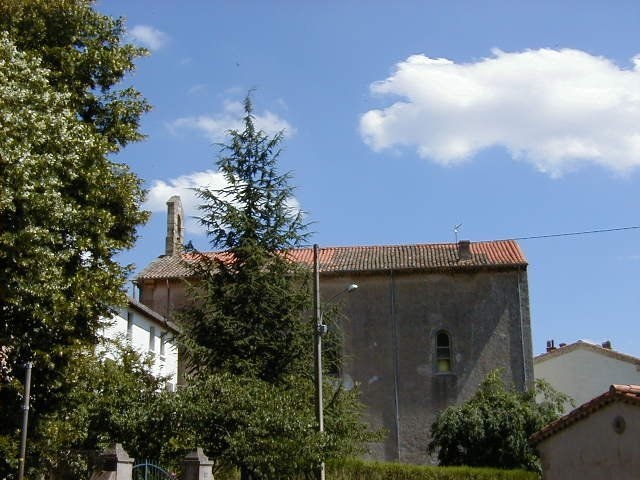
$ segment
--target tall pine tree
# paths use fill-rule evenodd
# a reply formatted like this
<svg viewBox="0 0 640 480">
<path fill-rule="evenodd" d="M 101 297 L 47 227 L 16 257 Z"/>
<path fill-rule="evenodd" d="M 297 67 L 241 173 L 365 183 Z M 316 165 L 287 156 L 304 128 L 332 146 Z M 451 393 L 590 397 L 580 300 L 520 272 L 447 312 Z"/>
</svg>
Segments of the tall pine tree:
<svg viewBox="0 0 640 480">
<path fill-rule="evenodd" d="M 222 154 L 217 164 L 227 183 L 223 189 L 199 188 L 198 194 L 202 201 L 200 221 L 207 229 L 213 248 L 221 253 L 214 256 L 197 255 L 198 261 L 194 264 L 195 276 L 203 279 L 186 314 L 187 346 L 186 353 L 195 369 L 216 372 L 222 371 L 251 376 L 272 382 L 306 367 L 301 361 L 309 350 L 311 328 L 302 320 L 310 302 L 308 272 L 291 258 L 288 252 L 305 241 L 307 234 L 302 212 L 292 207 L 293 189 L 288 183 L 290 175 L 278 173 L 277 164 L 283 132 L 270 137 L 255 128 L 251 100 L 248 95 L 245 101 L 244 131 L 229 131 L 230 143 L 222 146 Z"/>
<path fill-rule="evenodd" d="M 310 474 L 316 470 L 321 461 L 348 456 L 361 451 L 363 443 L 375 438 L 360 420 L 361 405 L 355 391 L 347 391 L 327 383 L 326 434 L 319 434 L 313 410 L 311 296 L 309 269 L 296 262 L 291 252 L 307 240 L 307 228 L 301 212 L 291 206 L 293 190 L 289 185 L 290 175 L 278 173 L 277 164 L 283 132 L 270 137 L 255 128 L 251 98 L 245 98 L 244 131 L 229 131 L 230 142 L 222 147 L 222 154 L 217 163 L 226 180 L 226 187 L 216 190 L 205 188 L 197 190 L 203 202 L 201 221 L 208 231 L 215 254 L 191 253 L 190 263 L 195 280 L 189 305 L 182 313 L 183 347 L 194 376 L 184 392 L 195 391 L 198 398 L 206 398 L 199 415 L 209 425 L 198 432 L 199 442 L 218 460 L 240 468 L 243 479 L 288 478 Z"/>
</svg>

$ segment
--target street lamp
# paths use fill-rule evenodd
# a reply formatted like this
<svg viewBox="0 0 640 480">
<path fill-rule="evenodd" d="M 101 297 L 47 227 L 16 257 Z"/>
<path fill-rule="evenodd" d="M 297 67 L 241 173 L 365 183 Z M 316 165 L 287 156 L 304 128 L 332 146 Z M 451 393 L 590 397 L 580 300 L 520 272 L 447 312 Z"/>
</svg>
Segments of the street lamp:
<svg viewBox="0 0 640 480">
<path fill-rule="evenodd" d="M 314 350 L 315 398 L 316 416 L 318 424 L 318 429 L 320 433 L 324 432 L 323 409 L 323 382 L 322 359 L 322 337 L 326 334 L 328 327 L 323 322 L 323 313 L 320 302 L 318 245 L 314 244 L 313 248 L 314 268 L 314 308 L 315 334 Z M 326 303 L 330 302 L 342 294 L 351 292 L 359 287 L 355 284 L 351 284 L 343 290 L 339 292 L 329 299 Z M 323 460 L 318 467 L 317 480 L 325 480 L 325 465 Z"/>
</svg>

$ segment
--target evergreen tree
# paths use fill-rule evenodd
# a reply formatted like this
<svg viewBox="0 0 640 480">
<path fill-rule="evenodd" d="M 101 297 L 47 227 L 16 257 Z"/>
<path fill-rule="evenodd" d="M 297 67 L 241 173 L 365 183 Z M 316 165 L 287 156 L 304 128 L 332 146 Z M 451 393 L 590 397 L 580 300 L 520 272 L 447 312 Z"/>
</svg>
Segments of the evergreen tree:
<svg viewBox="0 0 640 480">
<path fill-rule="evenodd" d="M 280 174 L 276 168 L 283 132 L 271 137 L 255 129 L 251 98 L 245 98 L 244 131 L 229 131 L 230 143 L 223 146 L 218 166 L 225 177 L 227 186 L 219 190 L 199 189 L 198 193 L 203 201 L 201 222 L 206 227 L 216 254 L 190 253 L 194 281 L 189 302 L 181 317 L 184 330 L 182 343 L 194 376 L 184 393 L 198 399 L 187 403 L 200 405 L 198 412 L 205 425 L 196 436 L 214 457 L 225 463 L 239 467 L 244 479 L 289 478 L 314 472 L 321 461 L 361 452 L 364 442 L 376 438 L 360 420 L 361 407 L 355 391 L 345 391 L 335 385 L 326 384 L 326 434 L 319 434 L 313 409 L 311 300 L 310 271 L 295 260 L 291 250 L 305 241 L 307 235 L 302 213 L 292 207 L 292 192 L 288 174 Z"/>
<path fill-rule="evenodd" d="M 307 271 L 290 257 L 288 251 L 304 242 L 306 235 L 302 213 L 291 207 L 292 189 L 288 184 L 289 175 L 278 173 L 276 164 L 283 132 L 270 137 L 255 129 L 250 96 L 245 101 L 244 131 L 229 131 L 230 144 L 222 146 L 222 155 L 217 163 L 228 185 L 218 191 L 200 187 L 198 194 L 203 201 L 201 223 L 206 227 L 214 249 L 223 253 L 213 256 L 197 255 L 199 261 L 194 264 L 195 276 L 202 279 L 185 316 L 187 354 L 193 367 L 211 372 L 224 371 L 275 381 L 307 365 L 301 363 L 309 349 L 310 327 L 302 319 L 310 300 Z"/>
</svg>

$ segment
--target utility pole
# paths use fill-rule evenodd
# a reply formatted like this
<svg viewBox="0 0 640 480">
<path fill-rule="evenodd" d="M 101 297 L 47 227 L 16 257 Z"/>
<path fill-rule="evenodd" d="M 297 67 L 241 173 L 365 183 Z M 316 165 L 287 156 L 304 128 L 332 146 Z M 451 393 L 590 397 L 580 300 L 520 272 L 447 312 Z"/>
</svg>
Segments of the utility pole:
<svg viewBox="0 0 640 480">
<path fill-rule="evenodd" d="M 314 278 L 313 286 L 314 294 L 314 356 L 315 396 L 316 417 L 318 425 L 318 430 L 322 436 L 324 431 L 323 408 L 323 378 L 322 355 L 322 338 L 327 332 L 328 327 L 323 323 L 323 312 L 320 300 L 319 263 L 319 248 L 317 244 L 313 245 L 313 260 L 314 266 L 313 268 Z M 358 284 L 351 284 L 326 301 L 325 305 L 343 294 L 352 292 L 358 288 Z M 325 462 L 321 461 L 317 473 L 317 480 L 325 480 Z"/>
<path fill-rule="evenodd" d="M 25 366 L 26 370 L 25 377 L 23 409 L 23 422 L 21 436 L 21 442 L 19 464 L 18 480 L 23 480 L 24 475 L 26 451 L 27 431 L 30 397 L 31 377 L 32 363 L 28 362 Z"/>
<path fill-rule="evenodd" d="M 314 280 L 313 284 L 314 290 L 314 355 L 315 397 L 316 417 L 320 434 L 324 433 L 323 408 L 323 383 L 322 360 L 322 326 L 320 298 L 318 245 L 314 244 L 313 248 L 314 270 Z M 321 461 L 317 474 L 317 480 L 325 480 L 325 462 Z"/>
</svg>

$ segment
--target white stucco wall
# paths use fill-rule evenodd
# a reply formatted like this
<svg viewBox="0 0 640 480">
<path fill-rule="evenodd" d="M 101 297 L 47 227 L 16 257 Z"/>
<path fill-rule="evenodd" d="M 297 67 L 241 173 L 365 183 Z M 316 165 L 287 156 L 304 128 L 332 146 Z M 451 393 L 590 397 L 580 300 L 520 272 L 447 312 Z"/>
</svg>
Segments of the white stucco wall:
<svg viewBox="0 0 640 480">
<path fill-rule="evenodd" d="M 597 352 L 587 346 L 580 346 L 574 350 L 544 359 L 534 361 L 534 378 L 542 378 L 546 380 L 557 390 L 570 395 L 578 406 L 607 391 L 612 384 L 640 384 L 640 371 L 637 365 L 632 362 L 610 357 L 603 353 Z M 565 413 L 571 411 L 574 407 L 568 406 Z"/>
<path fill-rule="evenodd" d="M 607 479 L 626 480 L 637 479 L 640 471 L 640 450 L 637 445 L 640 432 L 640 407 L 618 401 L 603 407 L 541 442 L 537 447 L 542 459 L 544 480 L 600 480 Z M 619 434 L 613 429 L 614 421 L 618 416 L 624 420 L 625 430 Z"/>
<path fill-rule="evenodd" d="M 118 338 L 127 339 L 138 352 L 152 355 L 154 359 L 152 371 L 154 375 L 169 377 L 168 381 L 174 388 L 177 384 L 178 366 L 178 352 L 176 346 L 172 343 L 173 334 L 166 326 L 152 318 L 133 309 L 120 309 L 112 318 L 111 324 L 103 329 L 103 337 L 114 339 Z M 132 322 L 130 334 L 128 336 L 128 319 L 130 315 Z"/>
</svg>

